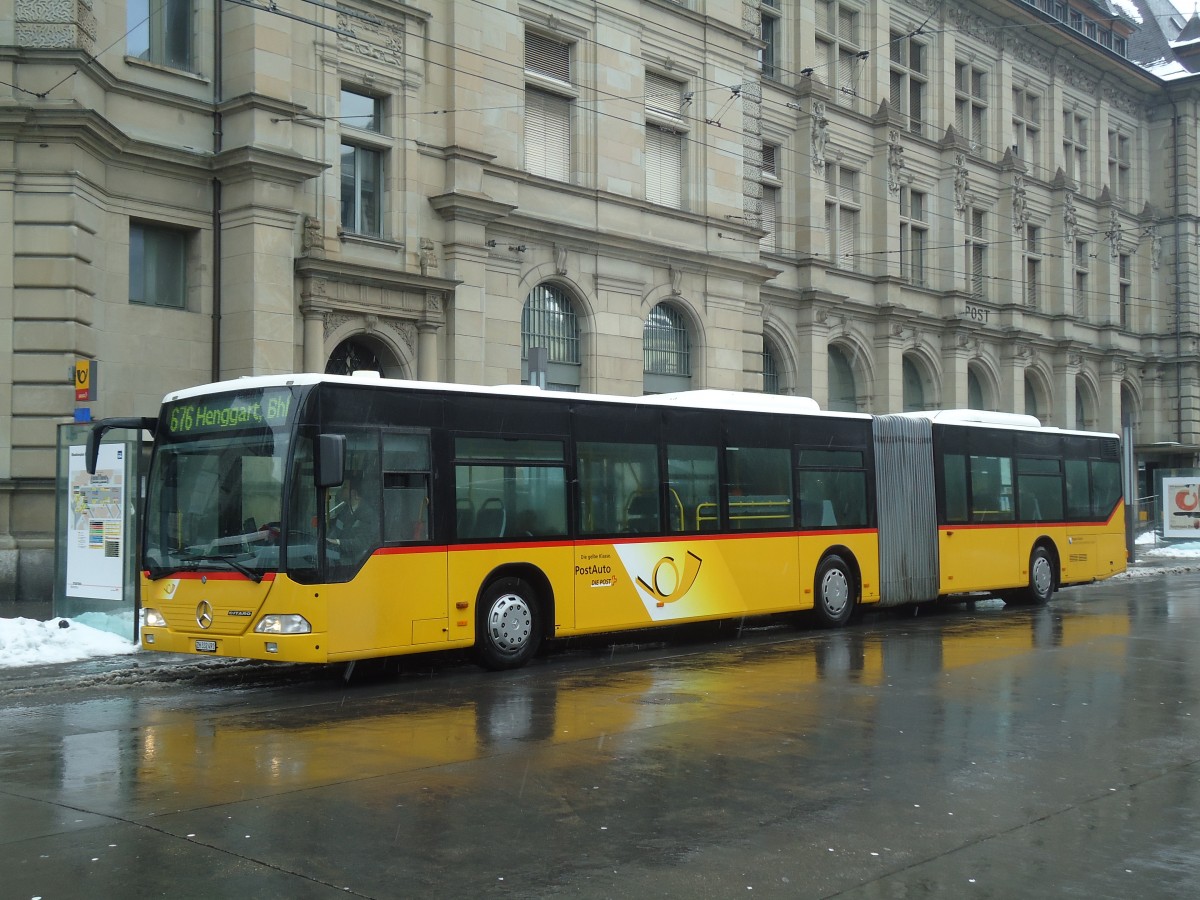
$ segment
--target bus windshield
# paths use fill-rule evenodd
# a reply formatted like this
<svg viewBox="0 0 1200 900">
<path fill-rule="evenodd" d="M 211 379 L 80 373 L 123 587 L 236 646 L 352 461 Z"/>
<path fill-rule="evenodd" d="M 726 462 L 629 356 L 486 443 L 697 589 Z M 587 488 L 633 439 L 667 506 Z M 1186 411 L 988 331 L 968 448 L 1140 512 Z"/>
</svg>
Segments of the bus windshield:
<svg viewBox="0 0 1200 900">
<path fill-rule="evenodd" d="M 147 509 L 143 564 L 154 579 L 182 570 L 234 571 L 256 580 L 279 567 L 284 476 L 290 442 L 288 420 L 291 397 L 286 389 L 270 397 L 254 392 L 177 403 L 166 408 L 148 484 Z M 270 416 L 266 413 L 268 401 L 272 404 Z"/>
</svg>

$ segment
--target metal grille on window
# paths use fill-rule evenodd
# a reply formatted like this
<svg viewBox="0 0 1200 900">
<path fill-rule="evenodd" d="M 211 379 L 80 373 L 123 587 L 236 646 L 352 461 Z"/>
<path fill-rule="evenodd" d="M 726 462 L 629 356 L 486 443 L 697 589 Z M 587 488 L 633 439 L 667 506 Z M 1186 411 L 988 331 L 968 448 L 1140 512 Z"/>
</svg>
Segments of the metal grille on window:
<svg viewBox="0 0 1200 900">
<path fill-rule="evenodd" d="M 522 314 L 522 358 L 527 360 L 530 347 L 544 347 L 548 349 L 549 362 L 579 364 L 579 337 L 577 317 L 565 292 L 553 285 L 539 285 L 528 295 Z"/>
<path fill-rule="evenodd" d="M 774 348 L 768 342 L 764 341 L 764 347 L 762 357 L 763 379 L 763 392 L 769 394 L 781 394 L 781 382 Z"/>
<path fill-rule="evenodd" d="M 690 350 L 688 333 L 682 316 L 670 307 L 660 304 L 651 310 L 644 329 L 644 347 L 645 373 L 686 376 L 690 374 Z"/>
</svg>

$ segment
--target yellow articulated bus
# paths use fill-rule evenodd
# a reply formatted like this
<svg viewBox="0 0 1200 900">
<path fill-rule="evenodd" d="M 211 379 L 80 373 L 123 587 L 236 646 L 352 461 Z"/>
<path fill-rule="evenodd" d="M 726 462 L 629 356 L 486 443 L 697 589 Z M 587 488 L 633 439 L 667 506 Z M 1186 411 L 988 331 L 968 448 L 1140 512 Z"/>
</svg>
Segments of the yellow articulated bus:
<svg viewBox="0 0 1200 900">
<path fill-rule="evenodd" d="M 1126 556 L 1118 437 L 1041 427 L 1033 417 L 963 411 L 873 416 L 822 411 L 809 399 L 713 391 L 630 398 L 322 375 L 245 378 L 171 393 L 156 418 L 98 421 L 88 443 L 92 470 L 104 432 L 113 427 L 141 427 L 155 434 L 140 535 L 142 643 L 146 649 L 232 657 L 326 663 L 452 648 L 472 648 L 482 666 L 499 670 L 525 664 L 547 639 L 690 622 L 807 611 L 820 626 L 843 626 L 860 605 L 892 606 L 987 590 L 1016 602 L 1045 603 L 1060 585 L 1093 581 L 1124 570 Z"/>
</svg>

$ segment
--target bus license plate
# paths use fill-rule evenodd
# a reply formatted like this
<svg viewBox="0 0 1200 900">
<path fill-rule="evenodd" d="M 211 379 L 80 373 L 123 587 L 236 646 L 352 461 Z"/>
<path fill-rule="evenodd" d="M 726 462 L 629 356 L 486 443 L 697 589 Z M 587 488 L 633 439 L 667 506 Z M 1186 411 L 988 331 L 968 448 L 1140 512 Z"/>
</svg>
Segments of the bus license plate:
<svg viewBox="0 0 1200 900">
<path fill-rule="evenodd" d="M 212 640 L 195 640 L 195 648 L 197 652 L 216 652 L 217 648 L 217 642 Z"/>
</svg>

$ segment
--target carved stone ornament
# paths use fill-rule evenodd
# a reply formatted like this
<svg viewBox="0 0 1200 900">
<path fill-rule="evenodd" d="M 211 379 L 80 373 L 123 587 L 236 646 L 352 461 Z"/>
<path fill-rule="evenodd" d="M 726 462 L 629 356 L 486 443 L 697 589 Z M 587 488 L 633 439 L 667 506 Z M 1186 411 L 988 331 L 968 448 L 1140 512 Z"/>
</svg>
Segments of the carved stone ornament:
<svg viewBox="0 0 1200 900">
<path fill-rule="evenodd" d="M 904 149 L 901 145 L 899 130 L 890 130 L 889 135 L 887 156 L 888 190 L 892 196 L 899 194 L 901 187 L 901 174 L 903 167 L 903 157 Z"/>
<path fill-rule="evenodd" d="M 560 276 L 565 276 L 567 273 L 568 253 L 567 248 L 561 245 L 555 245 L 554 249 L 555 259 L 555 271 Z"/>
<path fill-rule="evenodd" d="M 396 334 L 408 350 L 410 355 L 415 355 L 417 344 L 417 330 L 414 322 L 407 320 L 394 320 L 388 319 L 386 323 L 390 331 Z"/>
<path fill-rule="evenodd" d="M 350 320 L 351 316 L 343 313 L 330 313 L 325 316 L 324 336 L 327 339 L 347 322 Z"/>
<path fill-rule="evenodd" d="M 1013 216 L 1013 231 L 1020 234 L 1028 223 L 1030 216 L 1026 188 L 1023 176 L 1015 173 L 1013 183 L 1012 194 Z"/>
<path fill-rule="evenodd" d="M 966 167 L 966 159 L 964 153 L 958 153 L 956 156 L 954 182 L 954 198 L 955 208 L 958 213 L 964 213 L 968 205 L 969 182 L 969 174 Z"/>
<path fill-rule="evenodd" d="M 1114 208 L 1110 210 L 1109 228 L 1106 233 L 1106 238 L 1109 242 L 1111 258 L 1115 259 L 1119 256 L 1120 246 L 1123 236 L 1123 230 L 1116 209 Z"/>
<path fill-rule="evenodd" d="M 812 104 L 811 123 L 811 148 L 813 171 L 819 175 L 823 175 L 825 170 L 827 149 L 829 140 L 829 122 L 825 114 L 825 104 L 815 100 Z"/>
<path fill-rule="evenodd" d="M 1078 233 L 1078 219 L 1076 210 L 1074 204 L 1074 194 L 1068 191 L 1064 197 L 1063 217 L 1064 233 L 1064 237 L 1066 244 L 1069 248 L 1073 247 Z"/>
<path fill-rule="evenodd" d="M 337 17 L 339 51 L 402 69 L 404 62 L 404 33 L 402 27 L 394 23 L 382 21 L 371 22 L 339 13 Z"/>
</svg>

